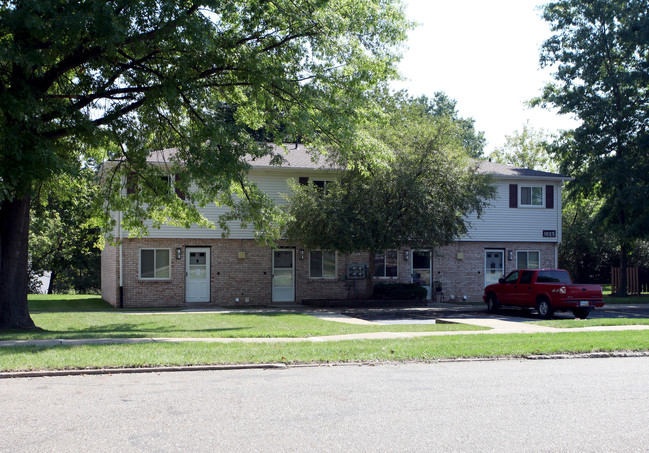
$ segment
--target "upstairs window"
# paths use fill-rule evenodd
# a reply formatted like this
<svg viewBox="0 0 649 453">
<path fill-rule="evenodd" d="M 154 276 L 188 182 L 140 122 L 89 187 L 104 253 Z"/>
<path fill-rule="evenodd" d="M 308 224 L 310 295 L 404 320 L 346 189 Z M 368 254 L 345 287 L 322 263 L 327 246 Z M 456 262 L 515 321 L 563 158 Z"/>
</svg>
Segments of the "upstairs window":
<svg viewBox="0 0 649 453">
<path fill-rule="evenodd" d="M 310 183 L 317 188 L 322 190 L 325 194 L 326 193 L 326 189 L 328 184 L 332 181 L 328 180 L 310 180 L 309 177 L 299 177 L 298 181 L 300 185 L 308 185 L 310 181 Z"/>
<path fill-rule="evenodd" d="M 520 186 L 520 207 L 543 207 L 543 186 Z"/>
<path fill-rule="evenodd" d="M 162 184 L 159 187 L 166 193 L 171 193 L 173 189 L 177 196 L 182 199 L 185 200 L 185 195 L 176 185 L 180 179 L 179 175 L 162 175 L 159 177 Z M 126 177 L 126 194 L 137 194 L 140 188 L 137 173 L 133 172 Z"/>
<path fill-rule="evenodd" d="M 530 207 L 554 209 L 555 201 L 555 189 L 554 185 L 536 186 L 520 186 L 517 184 L 509 184 L 509 208 Z"/>
</svg>

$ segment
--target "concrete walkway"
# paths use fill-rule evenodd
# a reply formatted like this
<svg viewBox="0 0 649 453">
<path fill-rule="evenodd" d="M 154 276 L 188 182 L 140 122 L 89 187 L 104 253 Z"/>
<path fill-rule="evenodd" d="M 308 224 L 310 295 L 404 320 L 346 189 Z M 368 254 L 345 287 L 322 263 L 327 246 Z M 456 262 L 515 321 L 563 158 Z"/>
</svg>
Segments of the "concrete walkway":
<svg viewBox="0 0 649 453">
<path fill-rule="evenodd" d="M 649 325 L 605 326 L 599 326 L 564 329 L 530 324 L 518 318 L 491 316 L 440 318 L 436 321 L 476 325 L 489 328 L 491 330 L 468 331 L 395 332 L 381 332 L 294 338 L 140 338 L 67 339 L 23 340 L 8 340 L 0 341 L 0 347 L 31 346 L 51 347 L 64 346 L 119 344 L 160 343 L 195 342 L 214 343 L 239 343 L 319 342 L 357 340 L 402 339 L 422 337 L 466 335 L 523 334 L 570 332 L 641 330 L 649 330 Z M 361 325 L 385 325 L 381 322 L 370 321 L 334 312 L 308 312 L 301 309 L 301 312 L 327 321 L 340 322 Z M 228 312 L 228 310 L 214 310 L 220 313 Z M 275 312 L 278 310 L 262 310 Z M 193 313 L 205 313 L 202 311 Z M 436 322 L 430 319 L 430 323 Z"/>
</svg>

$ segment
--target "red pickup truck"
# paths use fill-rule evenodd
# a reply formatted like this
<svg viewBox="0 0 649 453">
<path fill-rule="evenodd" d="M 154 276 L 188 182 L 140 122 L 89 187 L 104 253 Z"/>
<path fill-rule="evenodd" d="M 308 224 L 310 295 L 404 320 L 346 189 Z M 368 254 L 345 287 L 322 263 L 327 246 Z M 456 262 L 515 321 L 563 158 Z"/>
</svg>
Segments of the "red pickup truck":
<svg viewBox="0 0 649 453">
<path fill-rule="evenodd" d="M 499 279 L 499 283 L 490 285 L 485 288 L 483 299 L 487 306 L 489 312 L 496 313 L 501 306 L 514 306 L 536 308 L 541 318 L 550 319 L 556 311 L 572 311 L 576 318 L 586 319 L 594 307 L 603 307 L 602 289 L 600 285 L 589 285 L 573 284 L 568 272 L 564 270 L 552 269 L 530 270 L 524 269 L 513 271 L 504 278 Z"/>
</svg>

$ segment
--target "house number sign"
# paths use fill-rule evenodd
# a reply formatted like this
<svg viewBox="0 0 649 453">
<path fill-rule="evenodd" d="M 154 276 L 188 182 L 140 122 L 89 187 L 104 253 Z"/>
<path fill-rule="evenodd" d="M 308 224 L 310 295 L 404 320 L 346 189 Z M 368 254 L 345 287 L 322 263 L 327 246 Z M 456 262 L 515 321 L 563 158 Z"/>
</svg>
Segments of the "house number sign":
<svg viewBox="0 0 649 453">
<path fill-rule="evenodd" d="M 543 237 L 546 238 L 555 238 L 557 237 L 557 233 L 556 230 L 543 230 Z"/>
</svg>

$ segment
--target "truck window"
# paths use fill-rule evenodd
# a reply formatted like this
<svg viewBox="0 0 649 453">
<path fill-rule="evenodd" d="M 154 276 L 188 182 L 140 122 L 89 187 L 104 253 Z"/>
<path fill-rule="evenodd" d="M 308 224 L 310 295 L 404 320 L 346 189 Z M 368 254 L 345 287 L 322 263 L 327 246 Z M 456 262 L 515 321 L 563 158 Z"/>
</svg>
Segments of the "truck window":
<svg viewBox="0 0 649 453">
<path fill-rule="evenodd" d="M 534 273 L 533 271 L 523 271 L 521 275 L 520 282 L 520 284 L 531 284 Z"/>
<path fill-rule="evenodd" d="M 509 284 L 513 284 L 517 283 L 519 272 L 520 271 L 514 271 L 508 275 L 505 279 L 504 283 Z"/>
<path fill-rule="evenodd" d="M 571 280 L 568 273 L 564 271 L 556 270 L 551 270 L 545 271 L 538 271 L 537 279 L 537 283 L 562 283 L 571 284 Z"/>
</svg>

